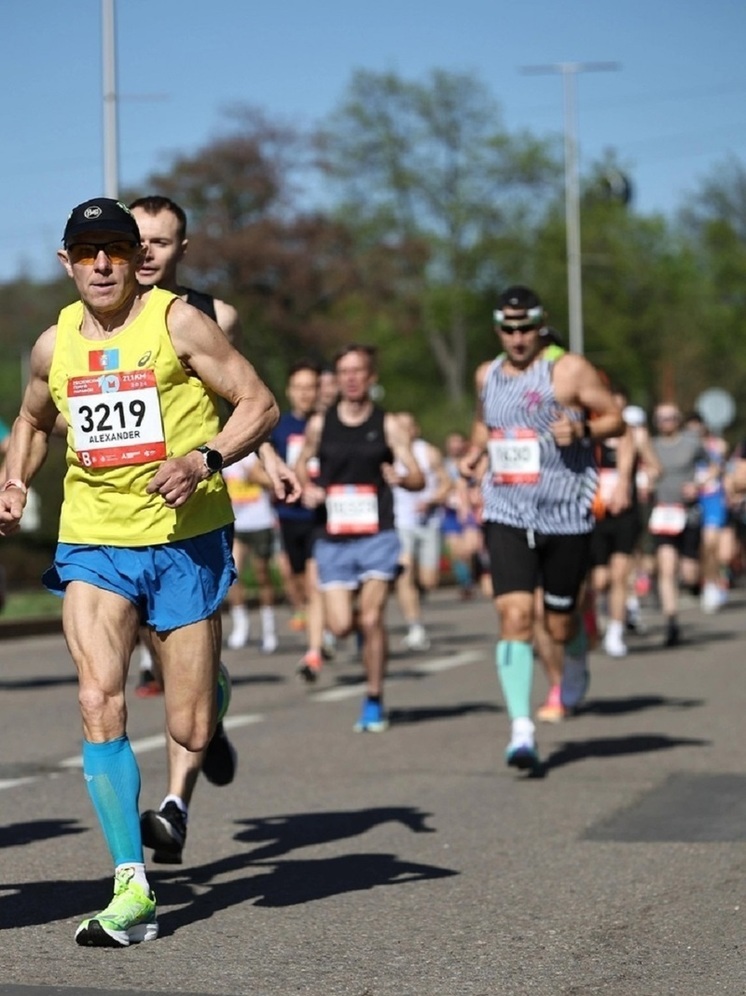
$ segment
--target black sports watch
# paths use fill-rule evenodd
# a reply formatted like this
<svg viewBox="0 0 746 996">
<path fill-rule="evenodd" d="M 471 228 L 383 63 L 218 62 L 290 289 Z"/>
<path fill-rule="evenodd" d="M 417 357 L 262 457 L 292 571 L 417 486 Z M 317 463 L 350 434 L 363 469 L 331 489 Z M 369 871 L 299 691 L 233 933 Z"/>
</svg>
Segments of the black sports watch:
<svg viewBox="0 0 746 996">
<path fill-rule="evenodd" d="M 223 469 L 224 461 L 222 454 L 218 450 L 209 448 L 206 444 L 196 448 L 203 456 L 205 466 L 210 474 L 218 473 Z"/>
</svg>

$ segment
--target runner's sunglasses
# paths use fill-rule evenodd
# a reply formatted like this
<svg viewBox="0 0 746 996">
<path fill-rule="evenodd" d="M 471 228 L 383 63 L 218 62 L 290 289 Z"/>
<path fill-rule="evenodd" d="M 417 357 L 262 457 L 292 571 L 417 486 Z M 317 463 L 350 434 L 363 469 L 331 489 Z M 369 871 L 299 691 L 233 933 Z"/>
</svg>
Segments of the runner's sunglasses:
<svg viewBox="0 0 746 996">
<path fill-rule="evenodd" d="M 111 263 L 118 264 L 129 262 L 140 248 L 138 244 L 124 240 L 114 240 L 109 242 L 97 243 L 76 243 L 67 247 L 68 257 L 72 263 L 78 263 L 86 265 L 94 265 L 99 253 L 103 251 Z"/>
</svg>

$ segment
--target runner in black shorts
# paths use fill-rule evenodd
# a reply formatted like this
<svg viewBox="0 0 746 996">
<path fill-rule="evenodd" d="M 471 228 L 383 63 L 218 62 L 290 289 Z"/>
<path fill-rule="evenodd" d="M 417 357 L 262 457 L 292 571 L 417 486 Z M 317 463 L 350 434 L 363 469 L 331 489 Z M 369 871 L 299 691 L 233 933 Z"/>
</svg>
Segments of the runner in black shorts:
<svg viewBox="0 0 746 996">
<path fill-rule="evenodd" d="M 597 477 L 593 456 L 593 441 L 620 434 L 624 427 L 620 410 L 599 373 L 585 358 L 563 351 L 548 333 L 545 312 L 535 292 L 517 285 L 502 293 L 493 317 L 504 353 L 479 367 L 475 377 L 478 405 L 469 449 L 459 468 L 468 479 L 486 457 L 489 467 L 482 480 L 483 510 L 500 631 L 496 652 L 497 671 L 512 724 L 506 763 L 520 769 L 536 770 L 539 764 L 531 715 L 534 628 L 536 622 L 535 589 L 544 582 L 544 624 L 551 685 L 546 707 L 557 720 L 565 714 L 560 695 L 564 649 L 574 635 L 577 614 L 573 612 L 587 568 Z"/>
<path fill-rule="evenodd" d="M 485 537 L 490 560 L 490 570 L 495 597 L 518 591 L 533 592 L 539 587 L 543 588 L 543 600 L 546 607 L 556 612 L 571 613 L 575 609 L 580 588 L 585 579 L 592 534 L 558 535 L 530 533 L 523 529 L 487 521 L 485 525 Z"/>
<path fill-rule="evenodd" d="M 604 638 L 604 649 L 611 657 L 624 657 L 628 652 L 623 637 L 628 583 L 632 566 L 632 558 L 641 530 L 641 519 L 636 490 L 637 453 L 632 429 L 628 424 L 624 436 L 600 442 L 596 447 L 596 460 L 599 470 L 599 488 L 597 494 L 597 518 L 591 541 L 592 582 L 597 606 L 602 598 L 606 598 L 608 621 Z M 613 396 L 624 412 L 627 398 L 623 392 L 617 391 Z"/>
</svg>

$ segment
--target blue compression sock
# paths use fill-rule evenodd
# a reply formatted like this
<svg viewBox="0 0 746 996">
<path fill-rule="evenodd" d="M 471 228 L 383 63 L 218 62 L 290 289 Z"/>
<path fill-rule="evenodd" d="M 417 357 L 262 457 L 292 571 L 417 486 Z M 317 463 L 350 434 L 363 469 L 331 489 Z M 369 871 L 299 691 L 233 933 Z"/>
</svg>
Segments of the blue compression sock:
<svg viewBox="0 0 746 996">
<path fill-rule="evenodd" d="M 510 719 L 528 718 L 532 715 L 530 705 L 533 671 L 533 648 L 530 643 L 519 641 L 498 641 L 496 649 L 496 659 L 497 671 Z"/>
<path fill-rule="evenodd" d="M 87 788 L 115 866 L 134 862 L 143 863 L 143 855 L 138 804 L 140 787 L 140 772 L 128 738 L 124 736 L 100 744 L 83 740 L 83 770 Z"/>
</svg>

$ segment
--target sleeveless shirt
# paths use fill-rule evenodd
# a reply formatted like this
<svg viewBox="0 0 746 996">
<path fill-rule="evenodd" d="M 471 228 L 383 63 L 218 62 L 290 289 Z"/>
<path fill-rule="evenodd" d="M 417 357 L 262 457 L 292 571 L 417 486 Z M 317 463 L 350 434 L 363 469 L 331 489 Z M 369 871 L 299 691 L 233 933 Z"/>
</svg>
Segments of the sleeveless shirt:
<svg viewBox="0 0 746 996">
<path fill-rule="evenodd" d="M 219 473 L 200 483 L 191 498 L 178 509 L 169 508 L 159 494 L 147 494 L 146 487 L 164 460 L 185 455 L 218 432 L 219 425 L 214 396 L 196 375 L 187 373 L 174 349 L 165 318 L 175 295 L 153 287 L 138 315 L 108 340 L 89 340 L 80 333 L 84 311 L 80 301 L 63 309 L 58 317 L 56 341 L 49 374 L 50 395 L 68 423 L 65 482 L 59 534 L 59 541 L 133 547 L 162 544 L 201 535 L 230 523 L 234 519 L 223 479 Z"/>
<path fill-rule="evenodd" d="M 186 303 L 196 308 L 214 321 L 217 321 L 216 312 L 214 304 L 214 298 L 212 295 L 189 288 L 185 288 L 186 292 Z"/>
<path fill-rule="evenodd" d="M 393 498 L 391 489 L 384 479 L 380 464 L 393 462 L 394 456 L 385 438 L 384 425 L 384 411 L 375 405 L 369 418 L 360 425 L 352 426 L 345 425 L 339 418 L 336 404 L 325 413 L 318 453 L 320 471 L 316 482 L 327 490 L 334 485 L 361 486 L 372 486 L 376 492 L 378 515 L 378 531 L 394 529 Z M 350 536 L 333 536 L 327 531 L 327 539 L 349 539 Z"/>
<path fill-rule="evenodd" d="M 304 417 L 298 417 L 289 411 L 281 414 L 280 418 L 270 436 L 270 441 L 279 455 L 293 469 L 304 440 L 304 435 L 308 419 Z M 275 505 L 279 520 L 291 520 L 309 523 L 315 521 L 317 517 L 316 510 L 304 507 L 300 502 L 289 503 L 285 502 L 279 502 Z"/>
<path fill-rule="evenodd" d="M 224 468 L 223 473 L 235 517 L 235 531 L 246 533 L 275 528 L 275 514 L 268 490 L 263 486 L 248 479 L 251 470 L 259 458 L 255 452 L 249 454 L 241 460 Z"/>
<path fill-rule="evenodd" d="M 489 367 L 482 392 L 483 418 L 490 434 L 491 463 L 482 483 L 484 503 L 483 519 L 550 535 L 573 535 L 591 532 L 595 523 L 591 509 L 597 485 L 597 475 L 592 450 L 586 441 L 578 440 L 566 447 L 558 447 L 551 434 L 550 425 L 560 413 L 565 412 L 572 421 L 582 418 L 581 413 L 564 407 L 557 402 L 551 382 L 555 356 L 547 350 L 523 372 L 511 377 L 503 371 L 504 355 L 499 356 Z"/>
<path fill-rule="evenodd" d="M 429 456 L 429 447 L 426 440 L 418 438 L 413 440 L 411 448 L 416 461 L 422 472 L 425 479 L 425 487 L 417 491 L 412 491 L 398 486 L 393 488 L 395 524 L 397 528 L 410 530 L 426 524 L 438 524 L 442 511 L 438 508 L 431 508 L 424 515 L 417 510 L 417 506 L 431 497 L 437 490 L 438 476 L 431 467 Z M 402 472 L 406 469 L 397 463 L 396 468 Z"/>
</svg>

